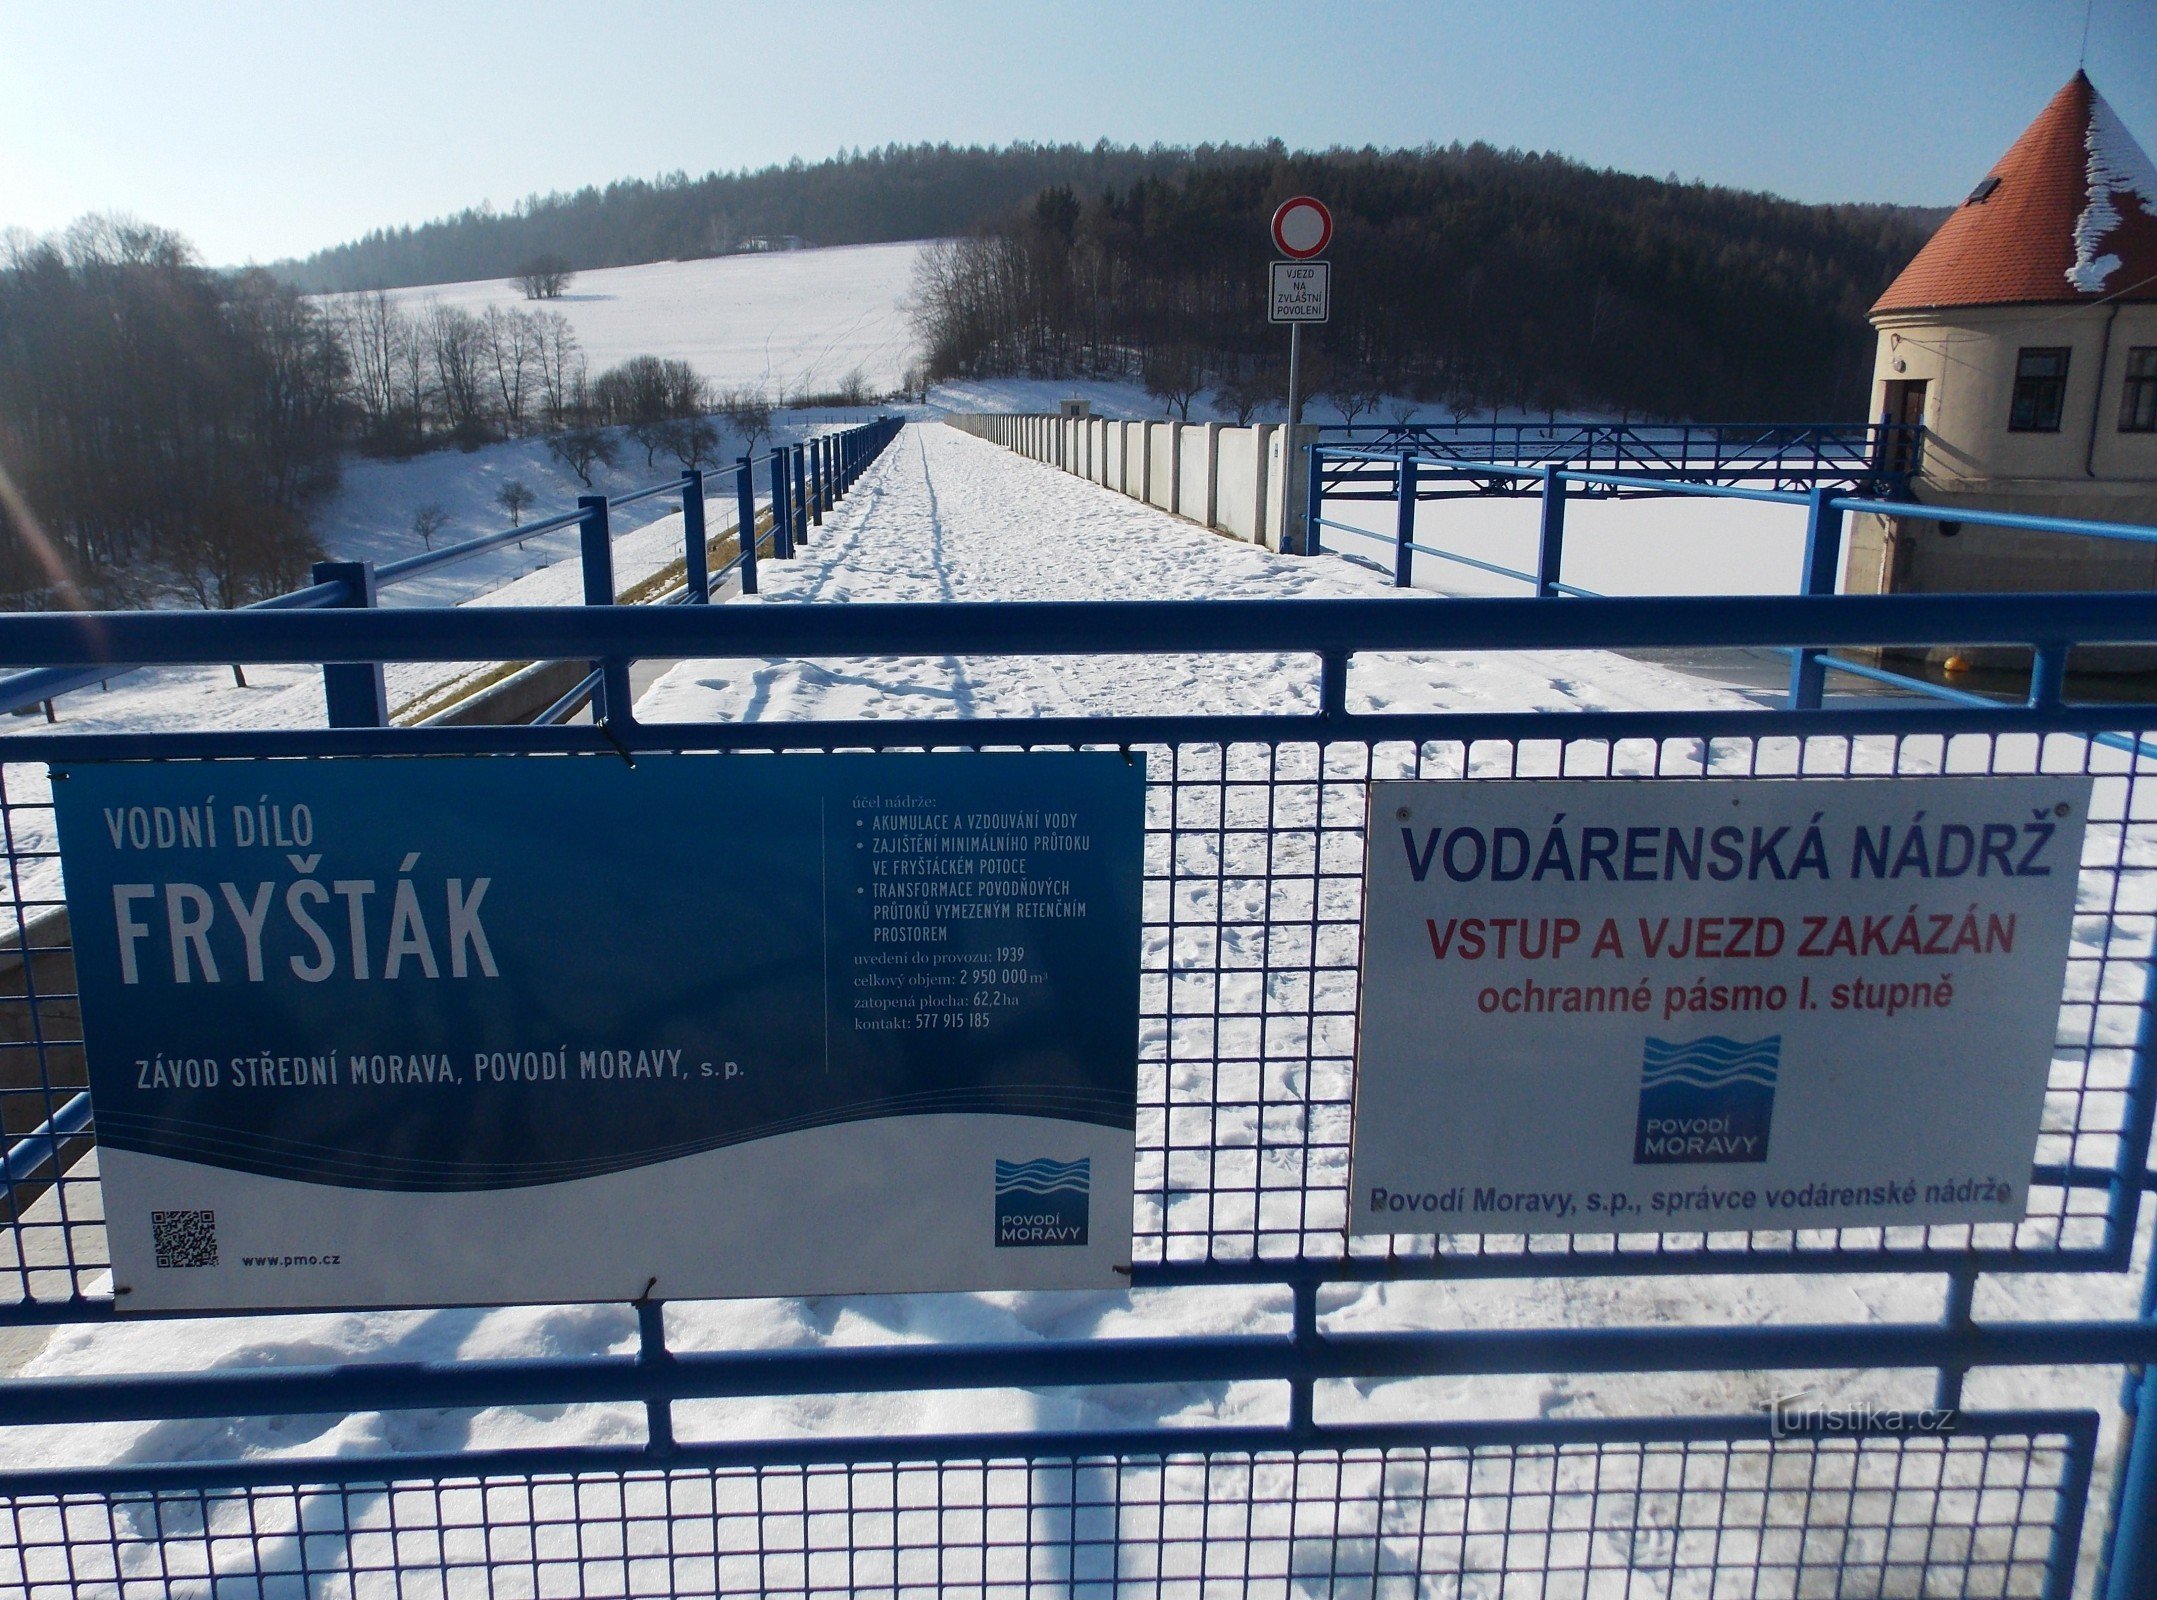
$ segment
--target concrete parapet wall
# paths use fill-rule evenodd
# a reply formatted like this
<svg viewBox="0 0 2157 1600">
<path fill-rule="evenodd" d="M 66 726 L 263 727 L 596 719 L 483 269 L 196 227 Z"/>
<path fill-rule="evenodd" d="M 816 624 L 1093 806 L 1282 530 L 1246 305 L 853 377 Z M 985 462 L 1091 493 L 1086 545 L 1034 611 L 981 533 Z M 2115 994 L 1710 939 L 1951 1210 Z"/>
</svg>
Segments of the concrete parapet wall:
<svg viewBox="0 0 2157 1600">
<path fill-rule="evenodd" d="M 1149 465 L 1144 496 L 1147 502 L 1163 510 L 1176 511 L 1177 424 L 1168 422 L 1147 424 Z"/>
<path fill-rule="evenodd" d="M 1304 506 L 1299 461 L 1287 460 L 1285 429 L 1275 424 L 1244 426 L 1013 414 L 954 414 L 943 419 L 950 426 L 1224 534 L 1277 550 L 1298 547 Z M 1301 429 L 1298 443 L 1307 447 L 1316 430 Z"/>
<path fill-rule="evenodd" d="M 1211 527 L 1212 465 L 1218 430 L 1216 424 L 1190 425 L 1181 425 L 1176 509 L 1180 515 Z"/>
</svg>

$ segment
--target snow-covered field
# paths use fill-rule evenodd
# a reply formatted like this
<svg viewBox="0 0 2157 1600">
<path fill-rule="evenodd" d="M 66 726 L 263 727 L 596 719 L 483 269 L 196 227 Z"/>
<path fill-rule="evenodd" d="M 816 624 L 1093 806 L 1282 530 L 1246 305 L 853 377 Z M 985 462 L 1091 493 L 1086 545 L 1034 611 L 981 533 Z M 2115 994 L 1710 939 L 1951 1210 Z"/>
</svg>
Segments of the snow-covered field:
<svg viewBox="0 0 2157 1600">
<path fill-rule="evenodd" d="M 742 255 L 578 272 L 560 299 L 536 303 L 567 316 L 594 374 L 635 354 L 653 354 L 687 360 L 706 378 L 721 386 L 761 385 L 776 402 L 800 393 L 832 391 L 858 371 L 874 394 L 896 388 L 912 358 L 913 337 L 904 305 L 922 243 L 912 242 Z M 532 309 L 515 282 L 499 279 L 393 290 L 393 298 L 413 310 L 432 299 L 477 313 L 492 305 Z"/>
<path fill-rule="evenodd" d="M 1360 597 L 1374 604 L 1431 604 L 1338 557 L 1284 558 L 1229 540 L 946 428 L 923 425 L 904 432 L 796 562 L 768 565 L 764 596 L 731 604 L 1205 597 Z M 1315 705 L 1315 663 L 1258 653 L 1224 657 L 683 661 L 664 674 L 639 703 L 646 720 L 998 716 L 1152 710 L 1278 710 Z M 635 1348 L 635 1320 L 624 1307 L 594 1306 L 233 1318 L 59 1328 L 21 1370 L 27 1377 L 624 1352 Z M 675 1304 L 668 1315 L 676 1348 L 742 1350 L 991 1339 L 1022 1341 L 1284 1328 L 1286 1292 L 1265 1288 L 1123 1294 L 1026 1293 Z M 1689 1322 L 1913 1321 L 1940 1315 L 1939 1278 L 1852 1275 L 1798 1278 L 1553 1279 L 1491 1284 L 1424 1282 L 1340 1286 L 1321 1303 L 1329 1328 L 1562 1326 Z M 0 1456 L 19 1464 L 334 1455 L 642 1438 L 639 1408 L 602 1406 L 323 1418 L 253 1418 L 16 1430 L 0 1436 Z M 677 1409 L 682 1438 L 1279 1421 L 1283 1392 L 1266 1384 L 1195 1383 L 1081 1394 L 980 1391 L 700 1404 Z M 1389 710 L 1747 705 L 1741 695 L 1609 654 L 1533 652 L 1487 657 L 1432 653 L 1359 662 L 1351 702 Z M 1761 1372 L 1649 1378 L 1426 1379 L 1333 1386 L 1320 1399 L 1324 1419 L 1752 1411 L 1811 1375 Z M 1982 1316 L 2053 1317 L 2133 1314 L 2134 1292 L 2125 1279 L 1992 1279 L 1979 1295 Z M 2088 1405 L 2107 1411 L 2117 1372 L 1979 1372 L 1970 1382 L 1970 1405 Z M 1863 1372 L 1822 1377 L 1821 1404 L 1924 1405 L 1930 1375 Z M 1141 1042 L 1150 1074 L 1207 1069 L 1155 1034 Z M 1238 913 L 1197 882 L 1177 919 L 1203 925 Z M 1674 770 L 1669 748 L 1621 752 L 1616 771 Z M 1179 958 L 1164 927 L 1150 927 L 1145 967 L 1158 974 Z M 1764 755 L 1763 770 L 1790 770 L 1803 756 L 1796 747 Z M 1234 1144 L 1258 1135 L 1223 1116 L 1214 1138 Z M 1865 745 L 1857 761 L 1885 771 L 1888 755 Z M 298 716 L 306 685 L 280 690 Z M 1164 1098 L 1159 1081 L 1141 1087 L 1141 1102 Z"/>
</svg>

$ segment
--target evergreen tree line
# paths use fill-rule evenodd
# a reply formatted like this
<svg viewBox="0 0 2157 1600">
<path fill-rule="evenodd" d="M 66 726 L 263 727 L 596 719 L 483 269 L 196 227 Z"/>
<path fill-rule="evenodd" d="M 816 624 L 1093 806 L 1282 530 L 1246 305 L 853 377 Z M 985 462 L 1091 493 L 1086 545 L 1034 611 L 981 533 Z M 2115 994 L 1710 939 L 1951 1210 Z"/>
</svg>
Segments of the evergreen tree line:
<svg viewBox="0 0 2157 1600">
<path fill-rule="evenodd" d="M 1331 323 L 1306 332 L 1310 382 L 1348 413 L 1370 412 L 1388 395 L 1463 415 L 1488 408 L 1581 409 L 1707 420 L 1833 420 L 1863 416 L 1873 346 L 1864 311 L 1926 239 L 1930 216 L 1901 207 L 1801 205 L 1768 195 L 1598 171 L 1562 158 L 1471 147 L 1394 152 L 1364 151 L 1217 161 L 1095 192 L 1054 185 L 990 226 L 930 250 L 917 273 L 914 315 L 935 378 L 1008 374 L 1136 378 L 1174 407 L 1207 390 L 1245 420 L 1285 397 L 1286 330 L 1267 324 L 1269 216 L 1281 199 L 1316 193 L 1335 213 Z"/>
<path fill-rule="evenodd" d="M 271 269 L 309 292 L 334 292 L 517 276 L 541 261 L 569 271 L 734 253 L 794 236 L 823 247 L 959 235 L 1058 184 L 1090 192 L 1223 162 L 1258 158 L 1274 147 L 1143 148 L 1102 143 L 1093 146 L 1020 144 L 998 149 L 924 144 L 845 153 L 813 164 L 798 160 L 752 172 L 712 173 L 693 179 L 682 172 L 524 199 L 505 212 L 483 205 L 427 224 L 382 230 Z"/>
</svg>

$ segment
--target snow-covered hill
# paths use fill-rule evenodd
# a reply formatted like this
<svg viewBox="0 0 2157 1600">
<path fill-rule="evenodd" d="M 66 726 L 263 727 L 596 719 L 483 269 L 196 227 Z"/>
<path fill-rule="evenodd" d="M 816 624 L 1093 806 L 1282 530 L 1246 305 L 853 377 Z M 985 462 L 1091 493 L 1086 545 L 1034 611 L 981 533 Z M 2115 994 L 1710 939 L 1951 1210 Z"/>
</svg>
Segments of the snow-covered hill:
<svg viewBox="0 0 2157 1600">
<path fill-rule="evenodd" d="M 706 379 L 723 386 L 761 384 L 774 399 L 833 390 L 857 369 L 873 393 L 896 388 L 913 354 L 913 335 L 904 304 L 923 243 L 911 242 L 745 255 L 578 272 L 562 297 L 542 304 L 567 316 L 595 373 L 629 357 L 646 353 L 688 360 Z M 432 299 L 478 313 L 490 305 L 530 307 L 514 281 L 499 279 L 393 290 L 393 299 L 413 309 Z"/>
</svg>

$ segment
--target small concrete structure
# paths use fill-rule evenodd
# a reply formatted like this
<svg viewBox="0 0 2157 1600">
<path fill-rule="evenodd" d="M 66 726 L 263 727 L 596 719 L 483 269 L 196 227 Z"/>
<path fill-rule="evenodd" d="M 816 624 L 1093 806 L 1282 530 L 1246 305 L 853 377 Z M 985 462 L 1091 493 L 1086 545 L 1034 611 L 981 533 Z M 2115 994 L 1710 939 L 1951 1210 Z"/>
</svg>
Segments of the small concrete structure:
<svg viewBox="0 0 2157 1600">
<path fill-rule="evenodd" d="M 1911 497 L 1921 502 L 2038 515 L 2157 525 L 2157 170 L 2086 76 L 2076 73 L 1871 308 L 1878 337 L 1872 415 L 1924 427 L 1921 468 L 1910 484 Z M 2058 591 L 2157 587 L 2157 546 L 1867 515 L 1854 517 L 1844 577 L 1849 592 Z"/>
</svg>

